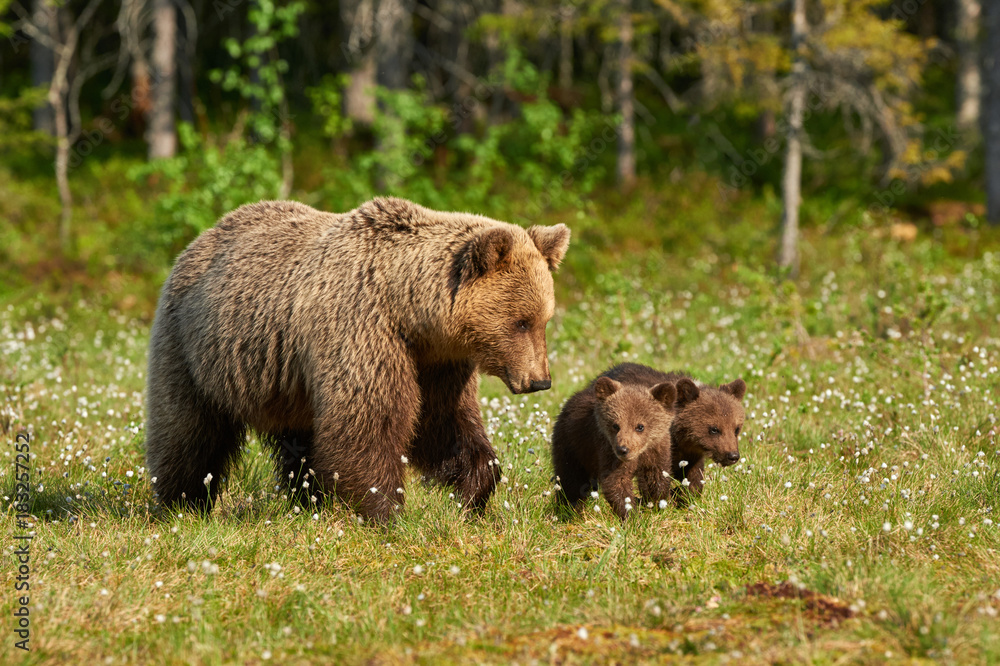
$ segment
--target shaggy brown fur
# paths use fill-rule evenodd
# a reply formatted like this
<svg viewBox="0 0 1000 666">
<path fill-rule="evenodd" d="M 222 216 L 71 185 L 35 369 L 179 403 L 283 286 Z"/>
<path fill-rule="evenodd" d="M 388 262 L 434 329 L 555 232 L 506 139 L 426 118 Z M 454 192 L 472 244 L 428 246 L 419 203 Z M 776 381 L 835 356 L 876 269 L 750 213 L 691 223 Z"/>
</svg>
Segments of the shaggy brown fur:
<svg viewBox="0 0 1000 666">
<path fill-rule="evenodd" d="M 676 382 L 677 393 L 671 430 L 672 446 L 672 476 L 681 482 L 687 478 L 691 492 L 700 494 L 704 484 L 704 468 L 707 457 L 723 467 L 739 462 L 738 440 L 745 416 L 741 402 L 746 392 L 746 385 L 742 378 L 718 387 L 697 384 L 686 374 L 674 372 L 663 373 L 641 365 L 625 363 L 606 373 L 615 380 L 649 386 L 662 382 Z M 676 498 L 683 503 L 684 494 L 677 494 Z"/>
<path fill-rule="evenodd" d="M 643 502 L 656 502 L 669 496 L 670 490 L 671 449 L 670 430 L 676 391 L 673 382 L 664 382 L 651 387 L 626 381 L 621 383 L 607 376 L 614 368 L 569 399 L 564 406 L 553 429 L 552 448 L 554 470 L 562 490 L 560 497 L 576 507 L 595 486 L 599 486 L 615 513 L 624 521 L 629 510 L 636 502 L 633 479 L 637 477 Z"/>
<path fill-rule="evenodd" d="M 161 502 L 208 506 L 250 428 L 275 446 L 285 470 L 300 488 L 299 471 L 314 470 L 311 488 L 334 492 L 367 518 L 388 519 L 402 505 L 405 456 L 424 474 L 455 486 L 467 506 L 483 508 L 499 476 L 477 404 L 479 370 L 499 376 L 515 394 L 550 387 L 544 330 L 554 308 L 552 275 L 567 250 L 570 232 L 564 225 L 527 229 L 471 214 L 434 212 L 402 199 L 375 199 L 346 214 L 329 214 L 295 202 L 263 202 L 238 208 L 197 238 L 179 258 L 162 292 L 151 336 L 148 378 L 146 440 L 148 468 Z"/>
</svg>

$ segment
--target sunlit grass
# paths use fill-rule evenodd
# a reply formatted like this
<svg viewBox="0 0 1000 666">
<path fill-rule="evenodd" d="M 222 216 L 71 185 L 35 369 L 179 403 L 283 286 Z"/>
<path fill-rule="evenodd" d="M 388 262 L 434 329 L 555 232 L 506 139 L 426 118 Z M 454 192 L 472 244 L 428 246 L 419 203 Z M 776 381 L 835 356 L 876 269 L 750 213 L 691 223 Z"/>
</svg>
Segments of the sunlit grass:
<svg viewBox="0 0 1000 666">
<path fill-rule="evenodd" d="M 1000 660 L 1000 451 L 997 400 L 1000 385 L 999 254 L 955 263 L 929 243 L 899 247 L 860 233 L 815 241 L 815 262 L 796 289 L 708 253 L 683 262 L 655 252 L 563 299 L 549 332 L 554 388 L 544 393 L 511 397 L 495 379 L 483 380 L 483 417 L 503 467 L 504 479 L 483 517 L 465 515 L 447 490 L 410 475 L 402 518 L 389 530 L 362 526 L 338 503 L 306 509 L 287 502 L 266 452 L 252 439 L 212 515 L 166 514 L 153 507 L 142 452 L 142 398 L 149 313 L 126 310 L 115 293 L 55 301 L 22 295 L 0 305 L 0 425 L 8 442 L 20 428 L 33 433 L 32 650 L 29 662 L 237 663 L 358 662 L 643 662 L 674 653 L 723 660 L 883 663 L 887 656 L 967 663 Z M 710 468 L 704 495 L 686 510 L 642 507 L 624 527 L 601 499 L 588 501 L 580 516 L 560 517 L 553 502 L 548 436 L 563 401 L 611 363 L 622 359 L 691 372 L 705 381 L 748 380 L 742 462 L 728 469 Z M 805 598 L 747 594 L 747 586 L 763 581 L 813 591 L 851 617 L 813 609 Z M 9 618 L 14 603 L 13 576 L 6 568 L 0 615 Z M 13 464 L 0 471 L 4 494 L 11 493 Z"/>
</svg>

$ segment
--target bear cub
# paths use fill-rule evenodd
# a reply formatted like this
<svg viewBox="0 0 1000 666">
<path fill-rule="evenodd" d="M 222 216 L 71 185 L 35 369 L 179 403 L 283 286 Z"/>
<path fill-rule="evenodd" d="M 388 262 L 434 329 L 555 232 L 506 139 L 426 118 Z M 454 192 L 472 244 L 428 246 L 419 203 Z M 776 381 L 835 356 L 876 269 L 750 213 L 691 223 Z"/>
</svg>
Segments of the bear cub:
<svg viewBox="0 0 1000 666">
<path fill-rule="evenodd" d="M 598 485 L 612 508 L 623 521 L 637 502 L 633 482 L 637 477 L 643 501 L 652 502 L 666 499 L 670 493 L 672 408 L 677 394 L 673 381 L 664 381 L 651 386 L 609 376 L 617 368 L 612 368 L 566 402 L 554 426 L 552 440 L 553 464 L 557 480 L 562 489 L 559 497 L 575 508 Z"/>
<path fill-rule="evenodd" d="M 717 387 L 697 383 L 687 374 L 675 372 L 665 373 L 638 364 L 626 363 L 614 367 L 604 375 L 617 381 L 649 387 L 664 382 L 675 383 L 677 396 L 672 410 L 671 439 L 672 444 L 671 475 L 696 495 L 701 493 L 704 485 L 704 467 L 708 458 L 723 467 L 735 464 L 740 459 L 739 438 L 744 422 L 745 414 L 742 402 L 748 387 L 742 378 Z M 684 502 L 684 494 L 674 495 L 680 504 Z"/>
</svg>

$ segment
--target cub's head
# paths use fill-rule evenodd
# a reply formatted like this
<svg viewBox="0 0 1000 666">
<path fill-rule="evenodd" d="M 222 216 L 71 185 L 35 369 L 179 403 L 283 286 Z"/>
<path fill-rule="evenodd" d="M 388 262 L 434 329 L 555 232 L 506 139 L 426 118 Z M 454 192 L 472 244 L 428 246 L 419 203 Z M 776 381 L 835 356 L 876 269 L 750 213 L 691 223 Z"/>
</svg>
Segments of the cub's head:
<svg viewBox="0 0 1000 666">
<path fill-rule="evenodd" d="M 676 383 L 677 393 L 674 430 L 686 444 L 697 449 L 696 453 L 702 453 L 711 457 L 713 461 L 722 466 L 734 465 L 740 458 L 738 442 L 745 416 L 742 400 L 746 392 L 746 384 L 741 378 L 717 388 L 705 386 L 700 388 L 690 378 L 683 378 Z"/>
<path fill-rule="evenodd" d="M 673 417 L 669 411 L 675 402 L 676 390 L 673 383 L 661 383 L 651 388 L 621 383 L 603 375 L 594 382 L 594 390 L 597 400 L 596 414 L 597 426 L 610 444 L 614 455 L 620 460 L 633 460 L 643 453 L 649 445 L 669 439 L 670 428 Z"/>
<path fill-rule="evenodd" d="M 563 259 L 569 243 L 570 231 L 564 224 L 546 227 L 536 226 L 525 231 L 511 225 L 488 227 L 480 231 L 459 251 L 454 268 L 454 311 L 459 338 L 483 372 L 498 377 L 516 394 L 548 389 L 551 384 L 547 356 L 545 329 L 554 312 L 553 280 L 551 274 Z"/>
</svg>

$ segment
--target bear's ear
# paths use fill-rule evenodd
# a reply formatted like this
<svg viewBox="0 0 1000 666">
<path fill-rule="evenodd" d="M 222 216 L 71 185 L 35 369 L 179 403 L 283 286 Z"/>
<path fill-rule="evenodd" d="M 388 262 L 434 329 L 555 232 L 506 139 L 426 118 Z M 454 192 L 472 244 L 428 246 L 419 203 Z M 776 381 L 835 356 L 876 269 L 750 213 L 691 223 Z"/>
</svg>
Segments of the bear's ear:
<svg viewBox="0 0 1000 666">
<path fill-rule="evenodd" d="M 684 377 L 679 380 L 676 385 L 676 395 L 675 406 L 679 408 L 697 399 L 700 394 L 700 390 L 691 378 Z"/>
<path fill-rule="evenodd" d="M 731 395 L 741 402 L 745 395 L 747 388 L 745 381 L 741 378 L 739 378 L 728 384 L 720 386 L 720 390 Z"/>
<path fill-rule="evenodd" d="M 669 409 L 673 407 L 677 397 L 677 392 L 675 384 L 669 382 L 665 382 L 656 385 L 649 390 L 653 398 L 665 407 Z"/>
<path fill-rule="evenodd" d="M 503 228 L 491 228 L 476 235 L 465 247 L 460 258 L 460 277 L 462 283 L 490 274 L 502 268 L 508 261 L 514 242 L 511 232 Z"/>
<path fill-rule="evenodd" d="M 528 233 L 536 247 L 548 264 L 550 271 L 555 271 L 564 257 L 569 244 L 571 232 L 563 223 L 552 226 L 533 226 L 528 229 Z"/>
<path fill-rule="evenodd" d="M 603 401 L 618 391 L 622 385 L 618 382 L 608 377 L 602 376 L 597 379 L 594 385 L 595 394 L 599 400 Z"/>
</svg>

